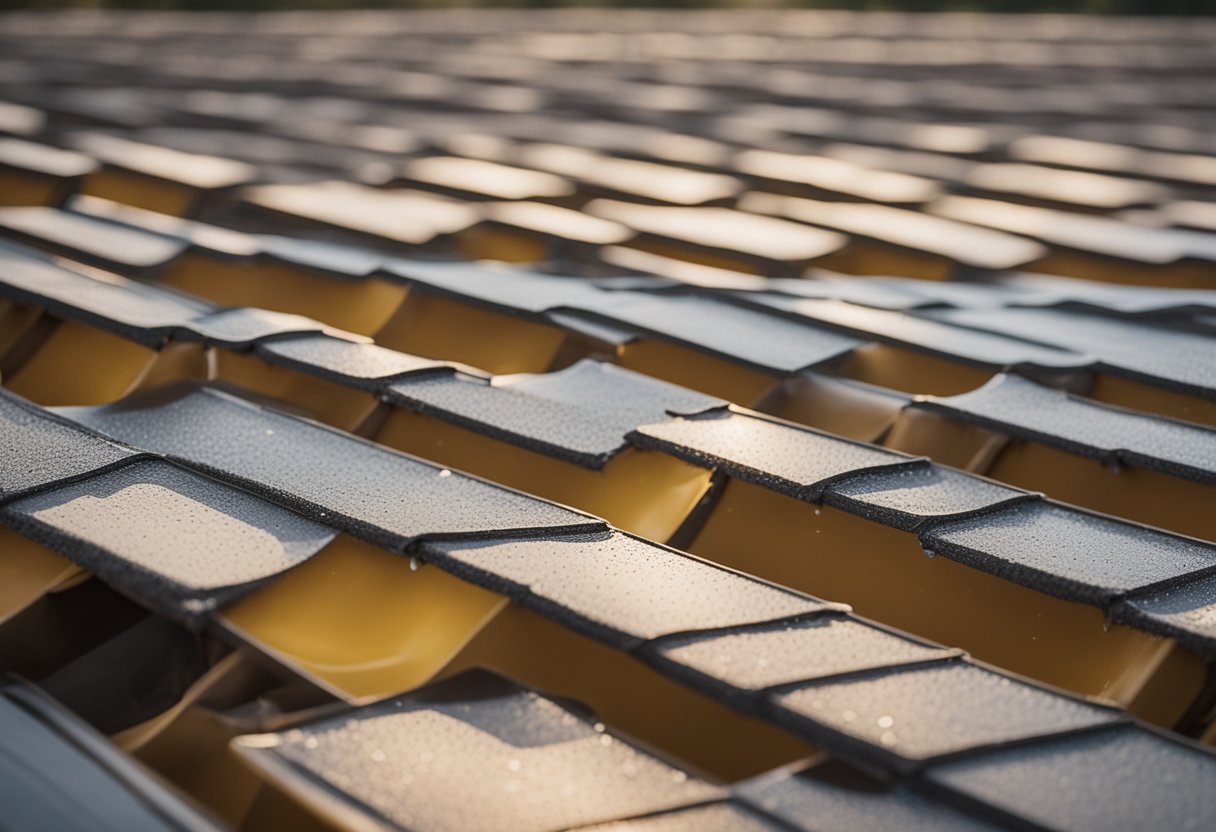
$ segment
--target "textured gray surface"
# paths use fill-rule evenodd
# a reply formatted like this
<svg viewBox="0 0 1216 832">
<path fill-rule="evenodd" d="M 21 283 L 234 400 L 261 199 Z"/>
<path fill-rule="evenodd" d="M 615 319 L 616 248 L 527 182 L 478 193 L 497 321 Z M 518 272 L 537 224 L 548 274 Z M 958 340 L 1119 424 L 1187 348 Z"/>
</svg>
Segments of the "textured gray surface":
<svg viewBox="0 0 1216 832">
<path fill-rule="evenodd" d="M 816 499 L 827 484 L 848 475 L 879 468 L 920 468 L 927 464 L 908 456 L 768 419 L 727 410 L 718 410 L 691 418 L 682 418 L 640 427 L 634 434 L 634 441 L 641 446 L 654 448 L 706 466 L 719 468 L 734 476 L 761 483 L 771 488 L 807 499 Z"/>
<path fill-rule="evenodd" d="M 390 385 L 391 399 L 477 430 L 598 468 L 626 444 L 626 434 L 640 425 L 662 420 L 670 413 L 693 413 L 726 404 L 722 401 L 604 363 L 585 360 L 563 370 L 549 374 L 501 376 L 488 380 L 461 375 L 428 376 L 405 379 Z"/>
<path fill-rule="evenodd" d="M 442 362 L 384 348 L 371 343 L 358 342 L 328 335 L 319 334 L 269 341 L 257 345 L 258 354 L 275 363 L 296 367 L 312 373 L 332 376 L 343 381 L 360 384 L 414 373 L 440 370 L 449 366 Z"/>
<path fill-rule="evenodd" d="M 791 373 L 821 364 L 848 352 L 865 342 L 849 336 L 707 297 L 690 294 L 653 294 L 620 291 L 602 293 L 593 304 L 582 306 L 585 311 L 631 326 L 665 340 L 677 342 L 764 370 L 782 373 Z"/>
<path fill-rule="evenodd" d="M 746 296 L 752 302 L 843 330 L 858 338 L 905 345 L 917 351 L 943 354 L 965 363 L 997 368 L 1025 366 L 1061 369 L 1085 367 L 1090 361 L 1090 356 L 1015 336 L 986 332 L 894 310 L 876 309 L 837 301 L 797 298 L 779 294 L 755 294 Z"/>
<path fill-rule="evenodd" d="M 833 483 L 824 490 L 824 503 L 903 529 L 912 529 L 928 521 L 954 516 L 975 514 L 1009 503 L 1036 499 L 1033 495 L 978 477 L 938 465 L 917 469 L 865 474 Z"/>
<path fill-rule="evenodd" d="M 0 208 L 0 228 L 9 236 L 17 236 L 103 266 L 140 270 L 154 268 L 163 265 L 183 252 L 188 244 L 178 239 L 49 207 L 29 206 Z"/>
<path fill-rule="evenodd" d="M 1004 433 L 1114 463 L 1124 462 L 1207 483 L 1216 483 L 1216 430 L 1148 414 L 1112 407 L 1042 386 L 1014 375 L 1000 375 L 974 391 L 951 397 L 933 397 L 911 405 L 945 413 L 958 419 L 994 428 Z"/>
<path fill-rule="evenodd" d="M 922 535 L 922 543 L 929 549 L 1026 586 L 1073 600 L 1101 604 L 1120 594 L 1216 568 L 1216 546 L 1050 503 L 1039 502 L 1011 507 L 974 518 L 941 523 Z"/>
<path fill-rule="evenodd" d="M 142 460 L 107 473 L 18 500 L 6 506 L 0 516 L 26 534 L 40 540 L 151 608 L 176 617 L 191 617 L 235 599 L 262 582 L 305 561 L 334 538 L 337 532 L 246 492 L 200 476 L 161 460 Z"/>
<path fill-rule="evenodd" d="M 495 680 L 463 693 L 448 684 L 279 734 L 237 739 L 237 745 L 255 758 L 275 757 L 311 775 L 308 787 L 370 813 L 392 828 L 445 832 L 503 832 L 566 829 L 681 807 L 722 796 L 721 790 L 643 752 L 542 696 Z"/>
<path fill-rule="evenodd" d="M 903 670 L 883 671 L 837 682 L 828 681 L 800 688 L 774 698 L 775 707 L 817 727 L 822 727 L 868 745 L 877 751 L 914 762 L 966 750 L 1090 727 L 1118 719 L 1120 714 L 1011 679 L 961 661 L 942 665 Z"/>
<path fill-rule="evenodd" d="M 1210 396 L 1216 388 L 1216 364 L 1211 337 L 1170 326 L 1115 317 L 1103 317 L 1053 309 L 1004 309 L 967 309 L 934 311 L 932 317 L 959 324 L 1029 339 L 1091 355 L 1097 367 L 1166 386 L 1179 387 Z"/>
<path fill-rule="evenodd" d="M 936 767 L 927 775 L 936 783 L 976 801 L 998 808 L 1047 828 L 1094 832 L 1114 830 L 1209 830 L 1216 810 L 1216 755 L 1177 743 L 1142 729 L 1123 728 L 1065 740 L 1012 749 Z"/>
<path fill-rule="evenodd" d="M 1165 634 L 1204 655 L 1210 655 L 1216 647 L 1216 575 L 1180 586 L 1130 597 L 1118 603 L 1114 609 L 1114 618 L 1136 627 Z"/>
<path fill-rule="evenodd" d="M 663 660 L 714 678 L 736 688 L 752 690 L 854 672 L 942 658 L 953 655 L 953 651 L 925 646 L 855 620 L 833 616 L 826 616 L 803 622 L 777 624 L 723 633 L 681 636 L 662 642 L 652 648 Z"/>
<path fill-rule="evenodd" d="M 448 262 L 393 259 L 387 264 L 386 271 L 412 283 L 419 284 L 436 292 L 466 299 L 477 303 L 535 314 L 564 306 L 580 306 L 601 293 L 590 281 L 568 277 L 557 277 L 502 265 L 462 262 Z"/>
<path fill-rule="evenodd" d="M 755 623 L 824 610 L 828 605 L 654 544 L 616 532 L 563 538 L 429 543 L 423 549 L 427 558 L 462 577 L 512 597 L 520 603 L 566 621 L 568 625 L 624 645 L 679 632 Z"/>
<path fill-rule="evenodd" d="M 26 491 L 123 463 L 134 455 L 133 451 L 110 442 L 78 427 L 5 390 L 0 389 L 0 499 L 6 499 Z"/>
<path fill-rule="evenodd" d="M 778 818 L 801 832 L 822 832 L 832 829 L 872 832 L 983 832 L 1002 828 L 912 793 L 905 787 L 887 787 L 847 771 L 832 771 L 830 764 L 796 774 L 780 771 L 745 782 L 735 788 L 739 798 Z"/>
<path fill-rule="evenodd" d="M 324 325 L 300 316 L 249 308 L 217 310 L 207 302 L 114 275 L 94 277 L 62 267 L 29 250 L 0 243 L 0 294 L 47 308 L 50 312 L 67 318 L 84 320 L 121 333 L 138 342 L 157 347 L 170 337 L 198 338 L 229 346 L 242 347 L 257 339 L 293 333 L 323 331 Z"/>
<path fill-rule="evenodd" d="M 400 547 L 423 535 L 481 536 L 515 530 L 574 529 L 602 526 L 602 521 L 435 466 L 323 426 L 272 411 L 211 388 L 178 388 L 158 400 L 91 408 L 64 408 L 64 414 L 132 445 L 239 479 L 255 491 L 268 493 L 292 505 L 314 519 L 348 529 L 389 547 Z"/>
</svg>

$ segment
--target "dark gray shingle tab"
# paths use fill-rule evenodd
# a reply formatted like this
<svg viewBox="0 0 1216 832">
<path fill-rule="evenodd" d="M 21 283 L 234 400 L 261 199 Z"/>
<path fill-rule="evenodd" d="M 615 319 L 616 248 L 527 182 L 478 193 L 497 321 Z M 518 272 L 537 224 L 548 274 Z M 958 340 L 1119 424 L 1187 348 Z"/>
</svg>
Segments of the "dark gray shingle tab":
<svg viewBox="0 0 1216 832">
<path fill-rule="evenodd" d="M 770 293 L 760 293 L 743 296 L 750 303 L 759 304 L 813 321 L 860 338 L 905 346 L 916 351 L 942 355 L 961 362 L 999 369 L 1021 367 L 1044 368 L 1056 370 L 1082 368 L 1091 362 L 1090 356 L 1042 342 L 1015 336 L 984 331 L 895 310 L 870 308 L 840 301 L 808 299 Z"/>
<path fill-rule="evenodd" d="M 0 500 L 5 500 L 21 493 L 110 468 L 127 462 L 136 456 L 136 452 L 104 439 L 25 400 L 6 390 L 0 389 Z"/>
<path fill-rule="evenodd" d="M 674 633 L 757 623 L 840 608 L 826 604 L 659 545 L 614 531 L 580 536 L 461 542 L 435 542 L 423 544 L 423 556 L 458 576 L 511 597 L 519 603 L 566 621 L 567 625 L 626 648 L 647 640 Z"/>
<path fill-rule="evenodd" d="M 256 352 L 270 362 L 296 368 L 312 374 L 330 377 L 343 383 L 376 389 L 383 387 L 382 380 L 418 373 L 450 372 L 451 364 L 384 348 L 371 343 L 323 334 L 317 334 L 265 341 L 256 345 Z"/>
<path fill-rule="evenodd" d="M 239 754 L 273 777 L 280 768 L 306 776 L 300 787 L 316 792 L 318 798 L 334 800 L 379 827 L 446 832 L 508 832 L 541 829 L 566 829 L 683 807 L 721 797 L 722 790 L 652 756 L 553 701 L 489 674 L 473 673 L 387 701 L 281 733 L 240 737 L 233 743 Z"/>
<path fill-rule="evenodd" d="M 787 374 L 819 365 L 838 357 L 865 343 L 853 337 L 706 296 L 691 294 L 655 294 L 621 291 L 604 291 L 595 301 L 582 307 L 584 311 L 636 328 L 662 340 L 673 341 L 766 371 Z"/>
<path fill-rule="evenodd" d="M 719 633 L 682 635 L 658 643 L 649 648 L 663 666 L 674 674 L 696 674 L 702 677 L 701 683 L 722 684 L 734 689 L 752 691 L 780 685 L 910 663 L 931 661 L 956 656 L 958 652 L 929 646 L 847 617 L 825 615 L 806 621 L 774 623 Z"/>
<path fill-rule="evenodd" d="M 928 759 L 984 747 L 1088 728 L 1120 719 L 1120 712 L 1027 684 L 962 660 L 939 665 L 887 671 L 809 685 L 772 697 L 770 707 L 776 717 L 802 725 L 811 737 L 823 731 L 834 745 L 844 739 L 859 754 L 905 771 Z"/>
<path fill-rule="evenodd" d="M 824 490 L 824 503 L 907 531 L 940 519 L 981 514 L 1000 506 L 1037 499 L 1036 495 L 976 476 L 938 465 L 923 468 L 868 473 L 832 483 Z"/>
<path fill-rule="evenodd" d="M 901 786 L 886 786 L 845 769 L 837 764 L 827 763 L 796 773 L 779 770 L 740 784 L 735 791 L 739 799 L 780 819 L 801 832 L 822 832 L 826 829 L 861 830 L 868 832 L 991 832 L 1004 827 L 978 819 L 942 803 L 918 795 Z"/>
<path fill-rule="evenodd" d="M 930 397 L 912 405 L 985 426 L 1016 437 L 1028 439 L 1111 463 L 1123 462 L 1202 482 L 1216 483 L 1216 430 L 1151 414 L 1146 414 L 1109 406 L 1038 385 L 1014 375 L 1000 375 L 976 390 L 952 397 Z"/>
<path fill-rule="evenodd" d="M 1216 575 L 1175 587 L 1170 587 L 1124 599 L 1115 606 L 1111 614 L 1114 619 L 1137 628 L 1159 633 L 1176 639 L 1185 646 L 1207 657 L 1216 655 Z"/>
<path fill-rule="evenodd" d="M 266 409 L 212 388 L 176 387 L 144 400 L 91 408 L 64 408 L 64 414 L 109 436 L 120 437 L 132 445 L 237 480 L 256 492 L 265 493 L 321 522 L 346 528 L 382 545 L 399 548 L 422 536 L 483 536 L 514 531 L 601 529 L 603 521 L 403 455 L 331 428 Z"/>
<path fill-rule="evenodd" d="M 332 540 L 337 531 L 299 516 L 254 495 L 192 473 L 161 460 L 141 460 L 113 471 L 12 502 L 0 515 L 25 535 L 43 542 L 149 607 L 176 618 L 191 618 L 232 601 L 275 576 L 303 562 Z"/>
<path fill-rule="evenodd" d="M 1008 507 L 973 518 L 941 523 L 922 534 L 922 544 L 931 550 L 990 573 L 1066 599 L 1101 605 L 1121 594 L 1216 570 L 1216 546 L 1048 502 L 1036 502 Z"/>
<path fill-rule="evenodd" d="M 722 401 L 605 363 L 586 360 L 550 374 L 525 374 L 484 379 L 461 375 L 432 375 L 402 379 L 388 387 L 390 400 L 465 426 L 592 467 L 600 467 L 626 444 L 626 435 L 640 425 L 665 419 L 668 413 L 694 413 L 725 405 Z"/>
<path fill-rule="evenodd" d="M 657 449 L 707 467 L 719 468 L 729 474 L 804 499 L 816 500 L 825 487 L 836 480 L 873 469 L 904 469 L 926 467 L 925 461 L 894 452 L 731 409 L 721 409 L 694 416 L 640 427 L 631 437 L 639 446 Z"/>
<path fill-rule="evenodd" d="M 1211 337 L 1179 328 L 1116 317 L 1104 317 L 1063 310 L 1002 308 L 941 310 L 927 313 L 938 319 L 986 330 L 1034 340 L 1091 355 L 1097 368 L 1164 386 L 1178 388 L 1211 398 L 1216 392 L 1216 370 Z"/>
<path fill-rule="evenodd" d="M 47 308 L 53 314 L 92 323 L 146 345 L 158 347 L 169 338 L 199 339 L 227 346 L 244 347 L 256 340 L 298 333 L 324 332 L 329 329 L 325 325 L 301 316 L 250 308 L 218 309 L 209 303 L 181 294 L 114 275 L 95 277 L 59 266 L 47 258 L 25 249 L 0 243 L 0 295 Z"/>
<path fill-rule="evenodd" d="M 1209 830 L 1216 812 L 1216 755 L 1139 728 L 1123 728 L 1008 749 L 931 768 L 927 777 L 945 789 L 1045 828 L 1093 832 L 1128 829 Z"/>
</svg>

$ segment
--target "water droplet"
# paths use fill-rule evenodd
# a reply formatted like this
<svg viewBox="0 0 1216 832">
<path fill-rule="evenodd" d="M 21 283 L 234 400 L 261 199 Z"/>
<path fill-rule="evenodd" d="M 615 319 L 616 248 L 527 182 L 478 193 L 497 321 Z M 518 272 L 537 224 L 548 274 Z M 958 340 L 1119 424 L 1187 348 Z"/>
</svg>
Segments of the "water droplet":
<svg viewBox="0 0 1216 832">
<path fill-rule="evenodd" d="M 274 433 L 275 433 L 273 429 L 266 429 L 265 431 L 265 435 L 270 436 L 274 435 Z"/>
<path fill-rule="evenodd" d="M 517 759 L 512 759 L 508 761 L 507 766 L 508 770 L 515 772 L 520 770 L 522 763 Z"/>
<path fill-rule="evenodd" d="M 1103 632 L 1109 632 L 1109 631 L 1113 624 L 1112 614 L 1107 610 L 1104 615 L 1103 626 Z"/>
<path fill-rule="evenodd" d="M 606 734 L 600 735 L 600 744 L 603 746 L 609 746 L 612 744 L 613 740 L 612 736 Z"/>
<path fill-rule="evenodd" d="M 821 507 L 817 505 L 814 508 L 814 515 L 816 516 L 820 516 L 821 514 Z"/>
<path fill-rule="evenodd" d="M 894 724 L 894 718 L 888 715 L 884 715 L 878 718 L 877 723 L 880 728 L 891 728 Z"/>
<path fill-rule="evenodd" d="M 889 747 L 895 745 L 898 741 L 895 733 L 887 731 L 880 736 L 880 741 L 883 746 Z"/>
<path fill-rule="evenodd" d="M 687 779 L 687 775 L 684 771 L 676 770 L 671 773 L 672 780 L 677 783 L 685 783 Z"/>
<path fill-rule="evenodd" d="M 601 722 L 596 722 L 593 727 L 596 732 L 602 733 L 606 730 L 606 726 Z"/>
<path fill-rule="evenodd" d="M 411 556 L 409 560 L 409 566 L 410 570 L 416 572 L 420 567 L 420 563 L 417 557 Z"/>
<path fill-rule="evenodd" d="M 446 478 L 451 476 L 452 474 L 451 470 L 444 468 L 439 471 L 437 475 L 440 478 Z"/>
<path fill-rule="evenodd" d="M 923 551 L 927 558 L 933 559 L 936 555 L 936 551 L 931 549 L 925 548 Z"/>
</svg>

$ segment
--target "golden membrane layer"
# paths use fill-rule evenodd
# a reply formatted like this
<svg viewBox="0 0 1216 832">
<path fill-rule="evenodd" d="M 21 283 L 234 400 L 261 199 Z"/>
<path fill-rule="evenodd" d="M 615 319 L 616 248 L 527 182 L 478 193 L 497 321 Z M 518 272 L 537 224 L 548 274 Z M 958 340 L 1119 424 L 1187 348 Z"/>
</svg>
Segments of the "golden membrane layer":
<svg viewBox="0 0 1216 832">
<path fill-rule="evenodd" d="M 36 602 L 47 593 L 67 584 L 84 573 L 79 567 L 43 546 L 24 537 L 8 527 L 0 526 L 0 625 Z"/>
<path fill-rule="evenodd" d="M 870 442 L 878 442 L 901 414 L 904 404 L 902 399 L 867 390 L 832 377 L 814 373 L 803 373 L 784 380 L 754 404 L 756 409 L 790 421 L 806 425 L 838 435 Z"/>
<path fill-rule="evenodd" d="M 479 225 L 459 233 L 455 239 L 455 248 L 458 253 L 471 259 L 521 263 L 535 263 L 547 260 L 550 247 L 545 240 L 536 235 L 517 232 L 502 228 Z"/>
<path fill-rule="evenodd" d="M 854 240 L 843 251 L 818 259 L 815 264 L 823 268 L 854 275 L 889 275 L 940 281 L 949 279 L 955 264 L 949 259 L 936 255 Z"/>
<path fill-rule="evenodd" d="M 949 396 L 971 391 L 983 385 L 993 376 L 992 371 L 891 345 L 874 343 L 857 347 L 841 359 L 835 367 L 836 374 L 885 388 L 915 394 Z"/>
<path fill-rule="evenodd" d="M 1045 257 L 1025 267 L 1028 271 L 1079 278 L 1101 282 L 1134 285 L 1150 284 L 1162 288 L 1210 289 L 1216 288 L 1216 268 L 1210 264 L 1184 262 L 1162 265 L 1150 265 L 1056 249 Z"/>
<path fill-rule="evenodd" d="M 203 193 L 190 187 L 110 167 L 104 167 L 85 178 L 81 192 L 88 195 L 95 196 L 161 213 L 177 216 L 187 216 Z"/>
<path fill-rule="evenodd" d="M 499 441 L 434 418 L 395 407 L 375 438 L 379 443 L 548 499 L 587 511 L 603 518 L 619 528 L 662 542 L 670 538 L 709 488 L 711 472 L 664 454 L 631 448 L 616 454 L 600 472 Z"/>
<path fill-rule="evenodd" d="M 214 350 L 214 378 L 234 383 L 263 395 L 274 397 L 300 411 L 303 415 L 347 431 L 353 431 L 363 423 L 377 406 L 378 401 L 372 394 L 348 388 L 327 380 L 288 368 L 270 364 L 252 355 L 225 350 Z"/>
<path fill-rule="evenodd" d="M 374 338 L 379 345 L 403 352 L 467 364 L 492 373 L 543 372 L 549 369 L 566 339 L 565 333 L 556 327 L 481 308 L 412 288 L 402 305 Z"/>
<path fill-rule="evenodd" d="M 775 376 L 674 344 L 644 337 L 617 348 L 617 363 L 631 370 L 668 381 L 739 404 L 747 405 L 758 399 L 779 381 Z"/>
<path fill-rule="evenodd" d="M 813 754 L 814 748 L 769 724 L 743 715 L 663 676 L 630 655 L 580 635 L 559 624 L 512 605 L 477 634 L 444 671 L 444 676 L 475 667 L 489 668 L 553 695 L 569 697 L 590 706 L 604 723 L 704 774 L 710 779 L 730 782 L 749 777 Z"/>
<path fill-rule="evenodd" d="M 288 666 L 351 699 L 384 697 L 417 687 L 433 677 L 471 637 L 507 604 L 503 597 L 464 582 L 440 570 L 382 550 L 342 534 L 317 555 L 224 611 L 221 619 L 242 638 L 253 643 Z"/>
<path fill-rule="evenodd" d="M 1098 609 L 1048 596 L 941 557 L 928 557 L 914 535 L 832 509 L 807 503 L 733 479 L 688 550 L 714 561 L 826 599 L 846 599 L 859 614 L 947 645 L 965 649 L 981 660 L 1082 694 L 1107 697 L 1136 710 L 1137 700 L 1157 669 L 1176 649 L 1171 642 L 1118 625 L 1108 625 Z M 1195 655 L 1178 651 L 1184 658 L 1170 668 L 1177 674 L 1164 702 L 1156 702 L 1147 716 L 1168 727 L 1181 715 L 1203 684 L 1203 665 Z"/>
<path fill-rule="evenodd" d="M 378 278 L 348 281 L 299 267 L 250 259 L 228 259 L 196 253 L 187 253 L 166 266 L 158 275 L 159 281 L 223 305 L 248 306 L 302 315 L 344 330 L 364 335 L 372 335 L 381 329 L 405 299 L 408 287 Z"/>
<path fill-rule="evenodd" d="M 1093 386 L 1088 395 L 1095 400 L 1135 410 L 1162 415 L 1211 427 L 1216 427 L 1216 401 L 1201 398 L 1181 392 L 1169 390 L 1099 372 L 1095 377 Z"/>
<path fill-rule="evenodd" d="M 68 182 L 57 178 L 10 170 L 0 169 L 0 206 L 56 205 L 67 191 Z"/>
<path fill-rule="evenodd" d="M 4 385 L 14 392 L 45 406 L 102 404 L 116 400 L 131 390 L 157 359 L 158 353 L 125 338 L 76 321 L 62 321 L 28 359 L 4 380 Z"/>
</svg>

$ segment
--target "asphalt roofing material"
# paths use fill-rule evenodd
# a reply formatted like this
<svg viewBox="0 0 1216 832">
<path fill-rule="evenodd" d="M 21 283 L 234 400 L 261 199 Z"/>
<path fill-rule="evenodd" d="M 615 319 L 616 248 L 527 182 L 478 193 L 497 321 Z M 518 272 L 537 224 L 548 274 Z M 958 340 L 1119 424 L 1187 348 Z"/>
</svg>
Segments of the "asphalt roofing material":
<svg viewBox="0 0 1216 832">
<path fill-rule="evenodd" d="M 1216 286 L 1210 89 L 1212 27 L 1202 20 L 888 15 L 752 10 L 717 12 L 477 10 L 286 15 L 12 14 L 0 29 L 0 590 L 0 670 L 31 681 L 0 681 L 0 827 L 84 829 L 619 830 L 1210 829 L 1216 821 L 1212 659 L 1216 658 L 1216 534 L 1203 512 L 1214 475 Z"/>
</svg>

